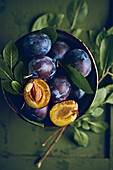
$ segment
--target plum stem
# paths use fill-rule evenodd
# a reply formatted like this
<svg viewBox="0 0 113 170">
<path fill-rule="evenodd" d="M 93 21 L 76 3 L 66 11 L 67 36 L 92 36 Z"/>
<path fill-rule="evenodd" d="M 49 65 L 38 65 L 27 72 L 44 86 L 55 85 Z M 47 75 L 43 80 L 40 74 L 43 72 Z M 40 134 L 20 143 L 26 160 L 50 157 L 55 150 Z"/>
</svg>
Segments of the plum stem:
<svg viewBox="0 0 113 170">
<path fill-rule="evenodd" d="M 56 138 L 53 142 L 49 147 L 45 153 L 39 161 L 38 159 L 38 162 L 36 164 L 38 168 L 40 168 L 43 161 L 48 155 L 54 146 L 58 141 L 62 134 L 66 128 L 68 126 L 65 126 L 61 128 L 61 130 Z"/>
<path fill-rule="evenodd" d="M 29 74 L 31 75 L 24 76 L 24 79 L 26 79 L 33 76 L 33 74 Z"/>
<path fill-rule="evenodd" d="M 63 129 L 61 128 L 57 130 L 52 134 L 50 135 L 42 145 L 43 146 L 45 146 L 50 139 L 57 133 L 61 130 Z"/>
</svg>

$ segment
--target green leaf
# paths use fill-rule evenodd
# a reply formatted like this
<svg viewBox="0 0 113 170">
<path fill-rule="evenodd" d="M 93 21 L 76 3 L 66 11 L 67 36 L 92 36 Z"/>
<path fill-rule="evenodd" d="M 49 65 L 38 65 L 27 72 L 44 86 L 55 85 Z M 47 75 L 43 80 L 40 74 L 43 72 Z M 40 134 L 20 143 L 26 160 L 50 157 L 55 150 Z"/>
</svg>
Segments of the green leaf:
<svg viewBox="0 0 113 170">
<path fill-rule="evenodd" d="M 90 130 L 90 124 L 89 126 L 88 122 L 84 121 L 82 123 L 82 128 L 85 130 Z"/>
<path fill-rule="evenodd" d="M 81 121 L 82 120 L 78 119 L 76 120 L 69 125 L 72 127 L 81 127 Z"/>
<path fill-rule="evenodd" d="M 105 102 L 106 103 L 113 104 L 113 94 L 112 92 Z"/>
<path fill-rule="evenodd" d="M 102 115 L 104 111 L 105 110 L 99 107 L 98 107 L 94 109 L 93 109 L 91 113 L 91 114 L 94 118 L 98 118 L 98 117 L 102 116 Z"/>
<path fill-rule="evenodd" d="M 89 94 L 93 94 L 93 92 L 86 78 L 79 72 L 74 68 L 68 65 L 63 65 L 64 71 L 65 71 L 67 76 L 71 79 L 76 86 L 84 91 Z"/>
<path fill-rule="evenodd" d="M 96 107 L 103 104 L 105 100 L 107 93 L 106 94 L 106 90 L 103 86 L 103 88 L 99 89 L 97 92 L 95 99 L 92 104 L 91 107 L 91 108 Z"/>
<path fill-rule="evenodd" d="M 53 43 L 56 41 L 57 37 L 56 26 L 50 26 L 52 27 L 47 27 L 42 29 L 42 30 L 39 31 L 39 35 L 41 33 L 44 33 L 48 35 L 52 42 Z"/>
<path fill-rule="evenodd" d="M 67 17 L 69 22 L 71 26 L 70 30 L 73 30 L 74 29 L 76 25 L 81 23 L 86 19 L 88 12 L 88 7 L 87 3 L 83 0 L 72 0 L 69 4 L 67 8 Z"/>
<path fill-rule="evenodd" d="M 44 123 L 35 122 L 25 117 L 23 114 L 19 113 L 21 117 L 25 119 L 26 121 L 39 126 L 44 127 Z"/>
<path fill-rule="evenodd" d="M 9 69 L 12 73 L 12 69 L 16 64 L 18 60 L 18 50 L 15 44 L 11 41 L 5 46 L 5 47 L 3 51 L 3 56 L 6 66 L 8 66 Z"/>
<path fill-rule="evenodd" d="M 2 59 L 2 55 L 0 53 L 0 59 Z"/>
<path fill-rule="evenodd" d="M 56 25 L 57 28 L 60 27 L 60 26 L 62 23 L 64 16 L 64 14 L 60 14 L 49 12 L 47 13 L 46 13 L 39 17 L 35 22 L 32 27 L 32 30 L 31 31 L 41 30 L 43 28 Z"/>
<path fill-rule="evenodd" d="M 100 50 L 98 46 L 95 46 L 94 52 L 93 56 L 94 54 L 94 58 L 97 65 L 98 70 L 99 74 L 101 70 L 100 67 Z"/>
<path fill-rule="evenodd" d="M 80 28 L 78 28 L 76 29 L 71 32 L 74 36 L 79 37 L 81 34 L 83 30 Z"/>
<path fill-rule="evenodd" d="M 74 122 L 76 123 L 75 126 L 79 128 L 80 126 L 81 128 L 81 120 L 76 121 L 78 122 Z"/>
<path fill-rule="evenodd" d="M 9 70 L 6 66 L 4 60 L 0 58 L 0 78 L 3 79 L 7 79 L 8 81 L 8 79 L 12 80 L 12 76 Z"/>
<path fill-rule="evenodd" d="M 27 76 L 27 70 L 26 70 L 24 65 L 22 61 L 20 61 L 16 66 L 14 70 L 14 74 L 15 80 L 21 83 L 22 85 L 24 83 L 24 79 L 23 79 L 26 74 Z"/>
<path fill-rule="evenodd" d="M 113 34 L 113 26 L 107 30 L 108 35 Z"/>
<path fill-rule="evenodd" d="M 14 95 L 19 94 L 12 88 L 11 81 L 10 80 L 1 80 L 1 85 L 5 90 L 6 91 L 12 94 L 16 94 Z"/>
<path fill-rule="evenodd" d="M 87 134 L 81 130 L 78 130 L 77 128 L 75 129 L 74 138 L 75 142 L 79 145 L 85 147 L 87 147 L 89 142 L 89 138 Z"/>
<path fill-rule="evenodd" d="M 20 85 L 21 84 L 16 81 L 12 81 L 11 83 L 12 87 L 18 94 L 22 94 L 22 86 Z"/>
<path fill-rule="evenodd" d="M 20 116 L 26 120 L 26 121 L 39 126 L 44 127 L 44 123 L 41 123 L 32 121 L 24 116 L 20 113 L 18 114 L 22 115 Z"/>
<path fill-rule="evenodd" d="M 112 62 L 113 64 L 113 35 L 109 35 L 109 36 L 102 40 L 102 42 L 100 48 L 100 61 L 101 69 L 103 70 L 103 74 L 104 74 L 108 67 L 111 66 Z"/>
<path fill-rule="evenodd" d="M 111 85 L 107 85 L 106 88 L 105 86 L 107 94 L 111 93 L 112 91 L 113 93 L 113 84 L 109 84 Z"/>
<path fill-rule="evenodd" d="M 83 121 L 89 122 L 90 121 L 94 121 L 94 117 L 92 115 L 88 115 L 85 117 L 83 117 Z"/>
<path fill-rule="evenodd" d="M 96 30 L 89 30 L 89 37 L 93 50 L 95 48 L 96 38 L 98 34 L 98 31 Z"/>
<path fill-rule="evenodd" d="M 103 121 L 100 121 L 96 122 L 88 122 L 92 125 L 90 127 L 92 128 L 90 129 L 96 133 L 101 133 L 105 132 L 108 128 L 109 127 L 107 123 Z"/>
<path fill-rule="evenodd" d="M 99 32 L 99 34 L 97 36 L 96 41 L 96 45 L 100 47 L 102 40 L 107 37 L 108 34 L 107 33 L 106 29 L 104 27 L 103 30 Z"/>
</svg>

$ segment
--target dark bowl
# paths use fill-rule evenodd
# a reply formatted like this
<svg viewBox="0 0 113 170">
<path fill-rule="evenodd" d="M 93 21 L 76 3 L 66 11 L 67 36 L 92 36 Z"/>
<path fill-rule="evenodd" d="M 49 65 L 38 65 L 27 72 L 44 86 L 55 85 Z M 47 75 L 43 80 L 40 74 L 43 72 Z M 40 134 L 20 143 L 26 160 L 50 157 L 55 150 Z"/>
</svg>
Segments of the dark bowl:
<svg viewBox="0 0 113 170">
<path fill-rule="evenodd" d="M 78 101 L 79 109 L 79 116 L 83 115 L 88 109 L 93 101 L 96 95 L 96 93 L 98 86 L 98 74 L 96 65 L 93 57 L 91 53 L 84 43 L 79 39 L 71 34 L 64 31 L 58 30 L 57 31 L 58 36 L 57 40 L 61 40 L 66 42 L 69 45 L 71 49 L 78 48 L 83 49 L 89 56 L 91 60 L 92 65 L 92 69 L 90 73 L 86 78 L 88 81 L 94 93 L 92 94 L 86 94 Z M 26 103 L 23 107 L 24 100 L 23 96 L 17 95 L 13 95 L 5 91 L 4 90 L 4 95 L 6 100 L 8 103 L 8 104 L 17 115 L 23 119 L 28 121 L 28 122 L 33 124 L 36 125 L 42 125 L 39 123 L 44 123 L 45 126 L 53 126 L 52 122 L 50 121 L 49 116 L 43 121 L 42 121 L 36 117 L 34 113 L 34 109 L 27 107 Z M 18 40 L 17 39 L 16 44 L 19 50 L 19 55 L 21 60 L 22 60 L 28 64 L 29 60 L 25 56 L 22 49 L 23 40 L 28 34 L 26 34 Z M 33 33 L 37 33 L 37 31 L 33 32 Z M 32 33 L 28 33 L 30 34 Z"/>
</svg>

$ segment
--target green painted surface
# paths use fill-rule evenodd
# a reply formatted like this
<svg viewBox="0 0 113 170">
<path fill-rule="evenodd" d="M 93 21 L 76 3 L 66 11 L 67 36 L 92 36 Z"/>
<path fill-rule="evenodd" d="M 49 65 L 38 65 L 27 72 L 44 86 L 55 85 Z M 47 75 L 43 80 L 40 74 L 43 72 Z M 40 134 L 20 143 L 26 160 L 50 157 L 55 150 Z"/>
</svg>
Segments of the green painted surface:
<svg viewBox="0 0 113 170">
<path fill-rule="evenodd" d="M 24 121 L 17 117 L 9 107 L 6 102 L 3 96 L 2 92 L 0 87 L 0 170 L 33 170 L 37 169 L 34 164 L 34 163 L 39 156 L 43 155 L 44 151 L 46 151 L 50 143 L 50 141 L 45 148 L 40 145 L 45 141 L 45 140 L 54 130 L 54 128 L 41 128 L 30 124 Z M 102 134 L 98 135 L 91 132 L 87 133 L 90 137 L 90 142 L 88 148 L 77 147 L 73 141 L 72 135 L 73 133 L 71 128 L 67 128 L 61 138 L 50 153 L 44 162 L 41 168 L 43 170 L 47 169 L 52 170 L 58 170 L 62 169 L 69 170 L 101 170 L 99 169 L 106 170 L 113 169 L 113 130 L 113 118 L 112 114 L 113 112 L 113 108 L 111 111 L 111 131 L 106 134 Z M 45 12 L 49 11 L 53 11 L 62 13 L 66 14 L 66 7 L 70 0 L 22 0 L 18 1 L 10 0 L 0 0 L 0 52 L 6 43 L 10 40 L 16 41 L 19 37 L 25 34 L 30 31 L 31 26 L 36 17 Z M 85 30 L 92 29 L 101 29 L 104 25 L 109 27 L 112 23 L 111 24 L 111 19 L 113 19 L 113 15 L 110 11 L 110 0 L 87 0 L 89 7 L 89 15 L 84 23 L 79 26 L 84 27 Z M 67 19 L 65 17 L 62 27 L 68 29 Z M 83 41 L 87 44 L 87 36 L 84 31 L 83 37 Z M 110 146 L 109 143 L 109 133 L 110 135 Z M 108 111 L 105 116 L 109 114 Z"/>
<path fill-rule="evenodd" d="M 63 170 L 61 169 L 70 170 L 96 170 L 108 170 L 109 168 L 109 160 L 107 159 L 95 159 L 89 158 L 91 159 L 83 158 L 70 158 L 52 157 L 47 157 L 45 161 L 43 163 L 42 167 L 39 169 L 43 170 L 47 170 L 45 169 L 52 170 Z M 34 170 L 38 169 L 37 167 L 33 166 L 34 162 L 34 161 L 36 158 L 37 157 L 29 156 L 17 156 L 13 157 L 5 158 L 3 156 L 1 159 L 1 168 L 4 170 L 8 170 L 13 169 L 13 170 L 17 169 L 22 170 Z"/>
</svg>

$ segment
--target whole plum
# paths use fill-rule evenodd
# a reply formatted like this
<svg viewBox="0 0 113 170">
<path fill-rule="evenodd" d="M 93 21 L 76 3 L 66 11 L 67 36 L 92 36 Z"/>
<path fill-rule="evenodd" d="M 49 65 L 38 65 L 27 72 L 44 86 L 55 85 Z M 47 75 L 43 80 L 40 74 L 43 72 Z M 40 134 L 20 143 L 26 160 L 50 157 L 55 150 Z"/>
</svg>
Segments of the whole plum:
<svg viewBox="0 0 113 170">
<path fill-rule="evenodd" d="M 63 59 L 65 54 L 67 53 L 68 50 L 69 52 L 69 47 L 65 42 L 61 41 L 58 41 L 54 43 L 51 48 L 50 52 L 50 56 L 52 56 L 55 62 L 57 59 Z"/>
<path fill-rule="evenodd" d="M 33 34 L 29 34 L 31 35 L 26 36 L 24 40 L 23 41 L 23 48 L 25 55 L 29 56 L 31 58 L 41 55 L 44 55 L 48 53 L 51 47 L 51 41 L 48 35 L 44 34 L 38 34 L 40 35 Z"/>
<path fill-rule="evenodd" d="M 78 99 L 80 99 L 84 96 L 85 92 L 81 89 L 76 89 L 74 93 L 75 94 L 75 98 Z"/>
<path fill-rule="evenodd" d="M 34 77 L 38 77 L 44 80 L 45 81 L 46 81 L 52 78 L 56 71 L 56 66 L 52 59 L 50 57 L 46 56 L 39 56 L 34 58 L 29 62 L 28 69 L 29 74 L 34 74 Z"/>
<path fill-rule="evenodd" d="M 55 103 L 60 102 L 66 100 L 70 93 L 71 89 L 71 85 L 65 76 L 60 76 L 58 77 L 54 77 L 56 78 L 52 79 L 52 81 L 50 85 L 51 94 L 52 102 Z"/>
<path fill-rule="evenodd" d="M 70 98 L 77 101 L 79 100 L 84 96 L 85 92 L 81 89 L 80 89 L 74 85 L 72 83 L 72 89 L 70 94 Z"/>
<path fill-rule="evenodd" d="M 78 71 L 85 77 L 88 76 L 91 71 L 91 61 L 88 54 L 83 50 L 81 49 L 75 49 L 71 51 L 65 56 L 65 57 L 64 59 L 66 64 L 67 64 L 73 67 Z"/>
<path fill-rule="evenodd" d="M 47 117 L 48 109 L 48 105 L 44 107 L 39 109 L 35 109 L 34 112 L 36 116 L 37 116 L 39 120 L 43 120 Z"/>
<path fill-rule="evenodd" d="M 48 111 L 48 107 L 49 109 L 48 105 L 42 108 L 36 109 L 38 108 L 33 108 L 26 104 L 25 104 L 23 108 L 21 109 L 21 113 L 27 117 L 31 120 L 41 122 L 47 117 Z"/>
</svg>

